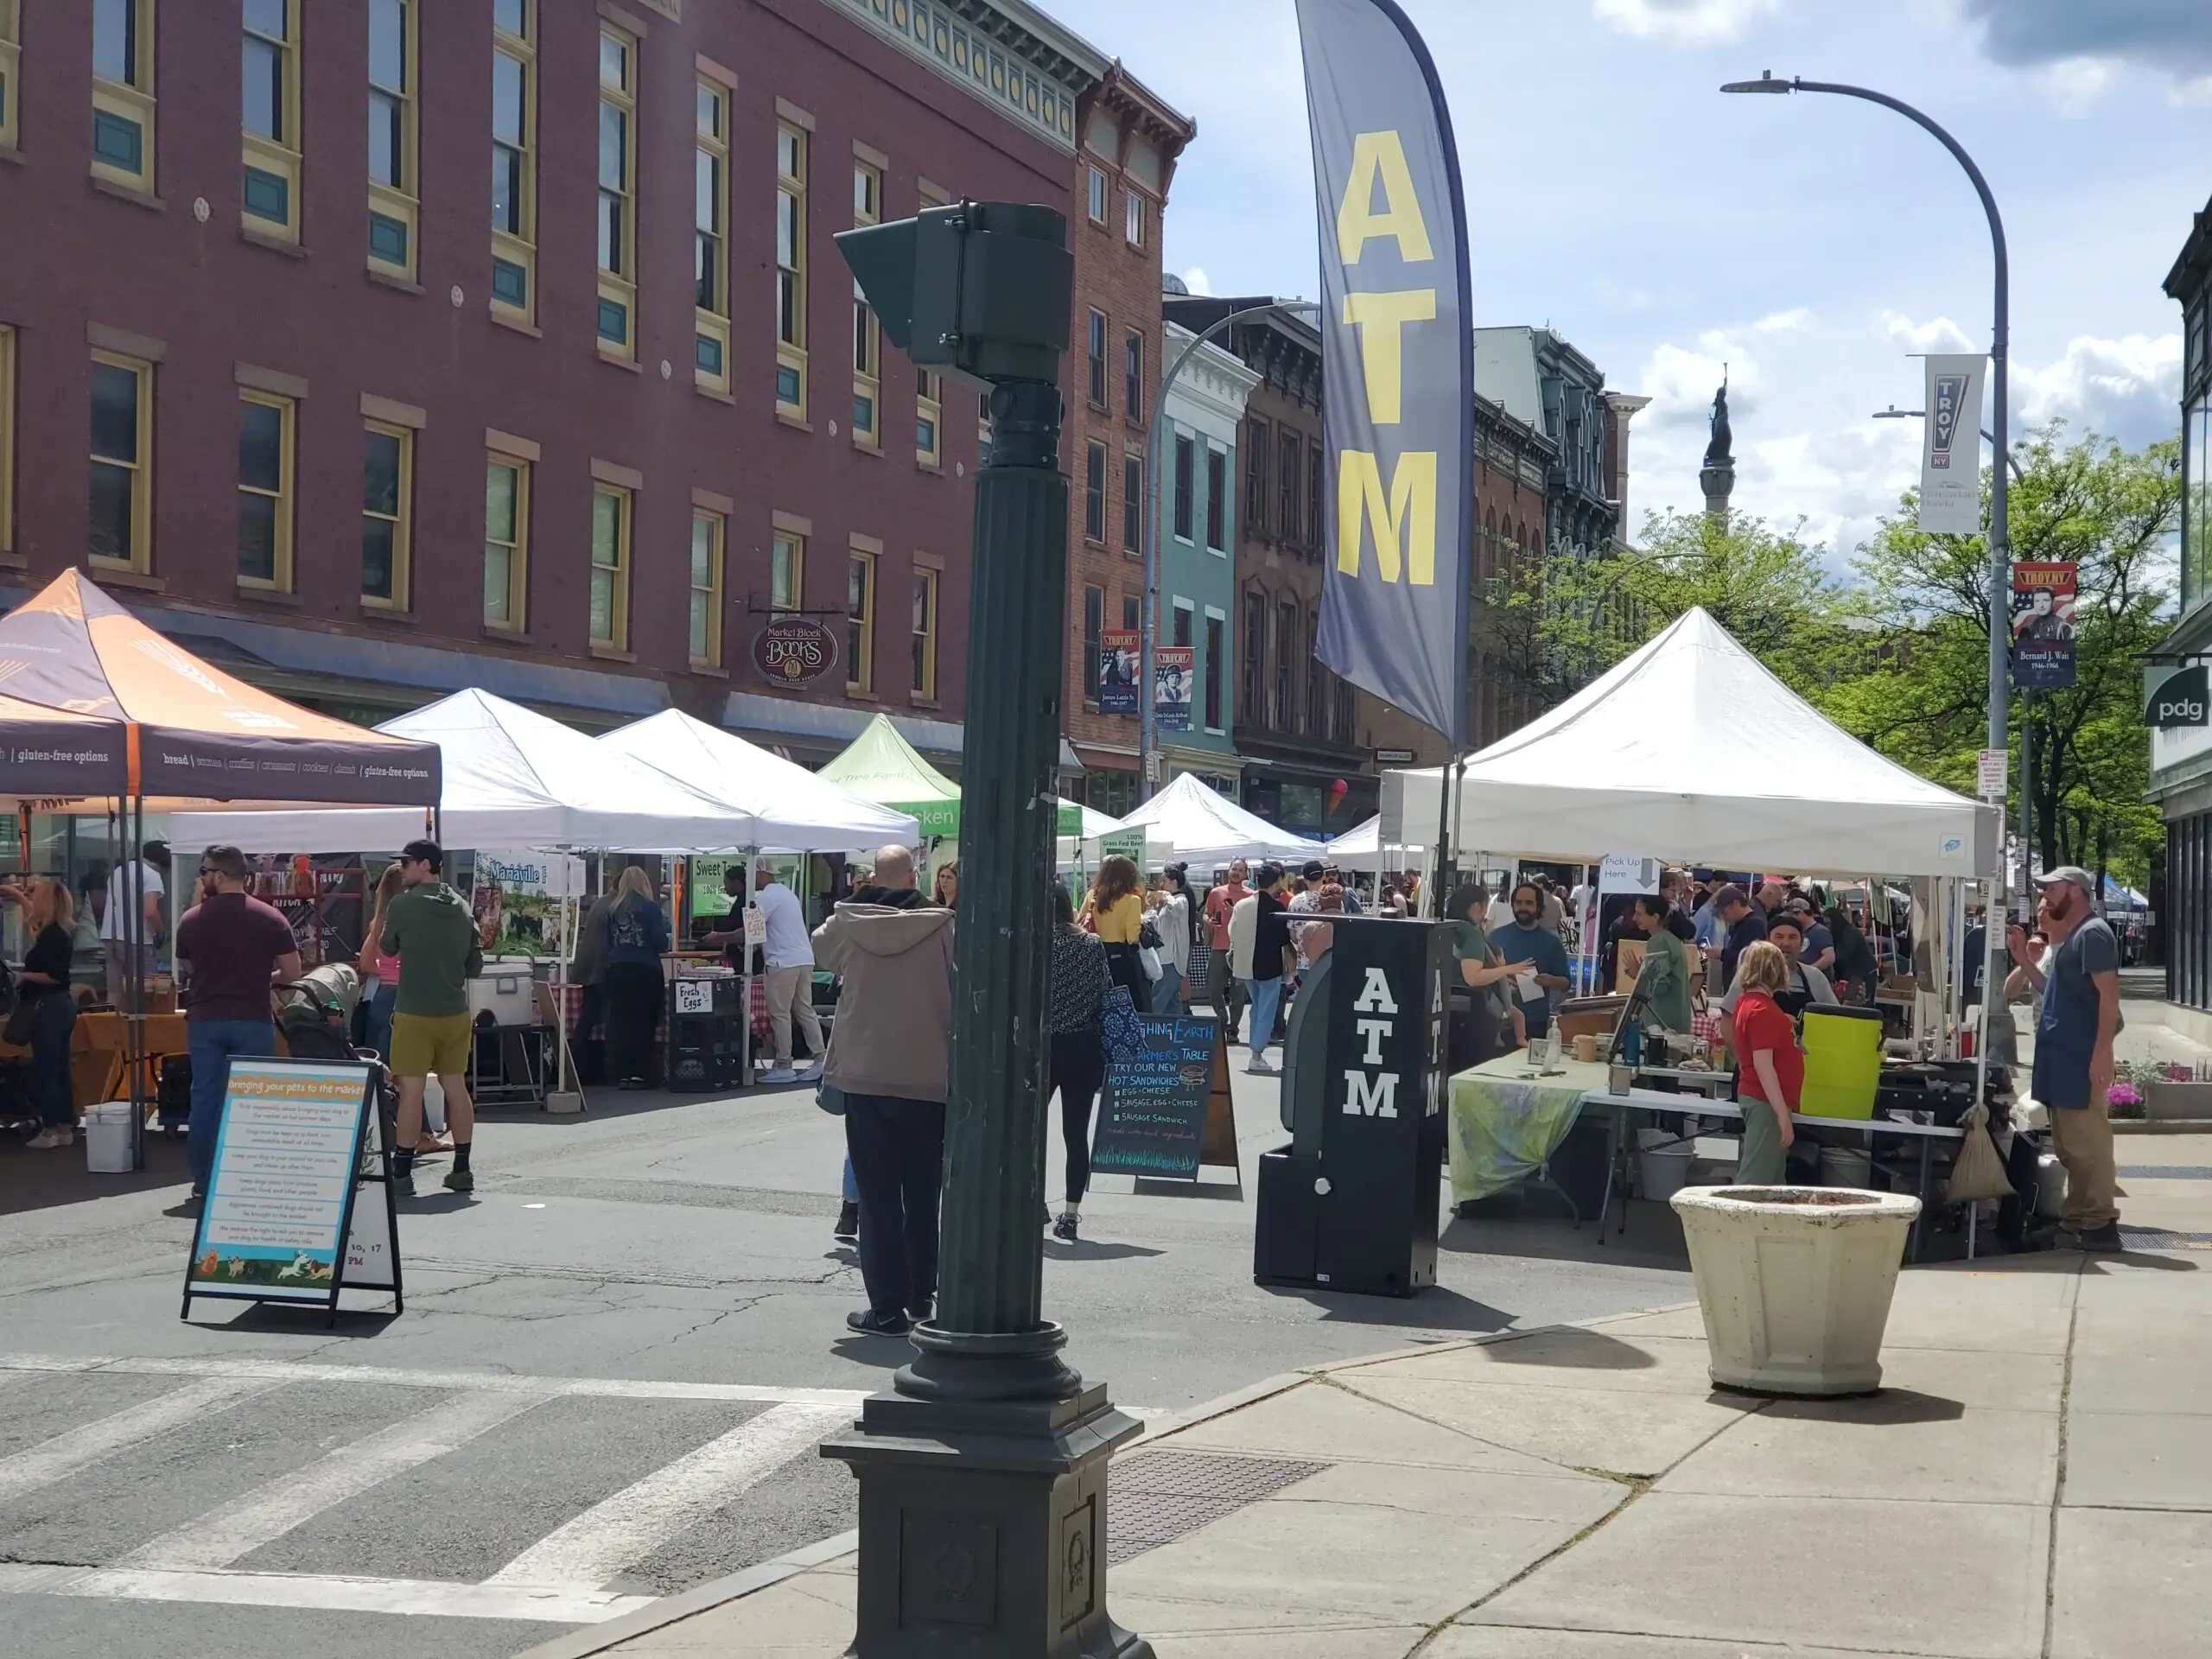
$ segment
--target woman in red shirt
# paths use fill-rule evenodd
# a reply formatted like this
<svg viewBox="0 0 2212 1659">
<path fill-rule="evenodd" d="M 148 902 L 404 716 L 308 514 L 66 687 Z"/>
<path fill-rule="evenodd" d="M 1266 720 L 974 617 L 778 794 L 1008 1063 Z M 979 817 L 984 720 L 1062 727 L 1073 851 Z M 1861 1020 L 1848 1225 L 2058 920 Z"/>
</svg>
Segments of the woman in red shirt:
<svg viewBox="0 0 2212 1659">
<path fill-rule="evenodd" d="M 1776 1185 L 1786 1181 L 1788 1150 L 1795 1138 L 1792 1119 L 1798 1109 L 1803 1077 L 1803 1057 L 1797 1045 L 1794 1023 L 1775 999 L 1789 982 L 1789 964 L 1780 948 L 1761 940 L 1746 946 L 1738 962 L 1736 982 L 1739 994 L 1732 1016 L 1732 1045 L 1737 1064 L 1738 1102 L 1745 1117 L 1736 1183 L 1741 1185 Z"/>
</svg>

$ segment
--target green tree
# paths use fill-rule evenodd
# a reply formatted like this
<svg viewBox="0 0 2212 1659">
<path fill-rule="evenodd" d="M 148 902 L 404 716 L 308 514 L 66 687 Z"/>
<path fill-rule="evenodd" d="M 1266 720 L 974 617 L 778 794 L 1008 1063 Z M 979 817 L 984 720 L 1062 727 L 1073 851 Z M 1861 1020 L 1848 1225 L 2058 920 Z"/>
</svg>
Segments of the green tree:
<svg viewBox="0 0 2212 1659">
<path fill-rule="evenodd" d="M 2069 442 L 2061 423 L 2031 431 L 2014 449 L 2023 474 L 2009 494 L 2012 556 L 2016 561 L 2071 561 L 2078 566 L 2075 631 L 2077 683 L 2070 689 L 2012 698 L 2013 742 L 2031 725 L 2036 734 L 2031 799 L 2037 847 L 2046 864 L 2074 861 L 2140 883 L 2158 833 L 2157 814 L 2141 800 L 2147 777 L 2147 736 L 2141 721 L 2139 658 L 2164 632 L 2174 575 L 2171 541 L 2179 522 L 2178 444 L 2168 440 L 2133 453 L 2093 433 Z M 1924 534 L 1916 527 L 1916 494 L 1910 492 L 1854 562 L 1859 601 L 1872 626 L 1872 660 L 1836 677 L 1818 699 L 1833 719 L 1894 759 L 1935 780 L 1970 792 L 1985 733 L 1989 627 L 1985 537 Z M 2017 823 L 2023 767 L 2014 765 L 2010 815 Z"/>
</svg>

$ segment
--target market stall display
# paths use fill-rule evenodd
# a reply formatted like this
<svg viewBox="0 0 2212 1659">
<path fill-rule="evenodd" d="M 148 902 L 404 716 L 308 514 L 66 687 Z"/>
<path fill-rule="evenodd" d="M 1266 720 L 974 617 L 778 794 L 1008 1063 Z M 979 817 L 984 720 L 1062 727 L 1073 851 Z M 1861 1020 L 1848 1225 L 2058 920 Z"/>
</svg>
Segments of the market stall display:
<svg viewBox="0 0 2212 1659">
<path fill-rule="evenodd" d="M 1299 861 L 1322 857 L 1324 844 L 1288 833 L 1244 809 L 1190 773 L 1181 774 L 1121 821 L 1122 829 L 1154 828 L 1194 873 L 1239 858 Z"/>
</svg>

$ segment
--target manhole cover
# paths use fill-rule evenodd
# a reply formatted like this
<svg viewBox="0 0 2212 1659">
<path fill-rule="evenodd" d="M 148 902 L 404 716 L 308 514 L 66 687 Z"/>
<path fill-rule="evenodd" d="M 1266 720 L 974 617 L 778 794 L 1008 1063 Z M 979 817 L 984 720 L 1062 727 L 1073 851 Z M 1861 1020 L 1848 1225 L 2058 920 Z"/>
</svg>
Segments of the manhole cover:
<svg viewBox="0 0 2212 1659">
<path fill-rule="evenodd" d="M 1108 1528 L 1108 1565 L 1116 1565 L 1195 1530 L 1332 1466 L 1327 1462 L 1241 1457 L 1160 1450 L 1144 1452 L 1112 1470 Z"/>
</svg>

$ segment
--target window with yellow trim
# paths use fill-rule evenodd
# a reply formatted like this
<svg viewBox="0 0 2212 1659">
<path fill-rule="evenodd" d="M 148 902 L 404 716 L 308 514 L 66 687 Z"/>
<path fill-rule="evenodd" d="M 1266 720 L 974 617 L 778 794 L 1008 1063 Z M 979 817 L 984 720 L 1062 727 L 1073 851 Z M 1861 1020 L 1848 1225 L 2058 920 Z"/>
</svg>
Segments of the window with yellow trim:
<svg viewBox="0 0 2212 1659">
<path fill-rule="evenodd" d="M 257 232 L 296 241 L 299 236 L 301 174 L 300 0 L 242 0 L 242 59 L 243 169 L 241 206 L 245 223 Z"/>
<path fill-rule="evenodd" d="M 487 457 L 482 602 L 484 626 L 517 632 L 528 627 L 528 579 L 531 464 L 523 459 L 493 452 Z"/>
<path fill-rule="evenodd" d="M 808 134 L 791 124 L 779 124 L 777 137 L 777 331 L 776 402 L 779 410 L 803 420 L 807 415 L 807 227 Z"/>
<path fill-rule="evenodd" d="M 150 515 L 152 485 L 153 365 L 106 351 L 92 353 L 89 557 L 93 565 L 150 572 Z"/>
<path fill-rule="evenodd" d="M 730 92 L 719 82 L 702 78 L 696 86 L 696 135 L 695 157 L 695 378 L 699 386 L 721 394 L 731 391 L 729 364 L 731 335 L 728 224 Z"/>
<path fill-rule="evenodd" d="M 720 513 L 696 508 L 692 518 L 689 577 L 688 634 L 690 659 L 693 667 L 718 668 L 721 665 L 723 573 L 726 521 Z"/>
<path fill-rule="evenodd" d="M 629 635 L 629 591 L 633 498 L 631 490 L 602 482 L 594 486 L 591 529 L 589 588 L 589 635 L 592 644 L 626 652 Z"/>
<path fill-rule="evenodd" d="M 937 698 L 938 595 L 939 574 L 934 569 L 918 567 L 912 574 L 910 626 L 912 694 L 919 700 L 932 701 Z"/>
<path fill-rule="evenodd" d="M 361 595 L 364 604 L 403 611 L 408 607 L 410 578 L 413 429 L 372 420 L 365 423 Z"/>
<path fill-rule="evenodd" d="M 490 302 L 493 313 L 528 324 L 535 318 L 537 86 L 536 0 L 493 0 L 493 48 L 492 60 L 492 228 Z"/>
<path fill-rule="evenodd" d="M 852 413 L 852 439 L 856 445 L 871 449 L 880 448 L 881 416 L 881 323 L 856 279 L 853 286 L 854 369 Z M 880 219 L 882 172 L 868 162 L 855 162 L 853 171 L 854 223 L 856 227 L 876 225 Z"/>
<path fill-rule="evenodd" d="M 771 606 L 777 613 L 797 613 L 802 608 L 804 582 L 805 539 L 796 533 L 778 531 L 772 537 L 771 563 Z"/>
<path fill-rule="evenodd" d="M 14 550 L 14 460 L 16 445 L 16 334 L 12 327 L 0 324 L 0 553 Z"/>
<path fill-rule="evenodd" d="M 134 189 L 149 192 L 155 188 L 156 86 L 155 16 L 156 0 L 92 0 L 93 54 L 92 170 L 94 175 Z"/>
<path fill-rule="evenodd" d="M 636 356 L 636 218 L 634 137 L 637 92 L 637 51 L 635 41 L 624 31 L 602 24 L 599 48 L 600 86 L 598 144 L 598 257 L 597 336 L 601 353 L 629 361 Z"/>
<path fill-rule="evenodd" d="M 419 200 L 416 84 L 419 54 L 417 35 L 419 0 L 368 0 L 369 138 L 368 262 L 372 268 L 411 282 L 416 273 Z"/>
<path fill-rule="evenodd" d="M 239 395 L 238 506 L 236 582 L 240 588 L 290 593 L 294 586 L 294 510 L 296 405 L 291 398 L 257 391 L 241 391 Z"/>
<path fill-rule="evenodd" d="M 931 369 L 918 366 L 916 371 L 917 388 L 916 446 L 918 461 L 930 467 L 942 464 L 942 376 Z"/>
<path fill-rule="evenodd" d="M 0 148 L 16 148 L 20 141 L 17 110 L 20 69 L 20 0 L 0 0 Z"/>
<path fill-rule="evenodd" d="M 854 550 L 849 556 L 846 645 L 848 693 L 872 692 L 876 587 L 876 555 Z"/>
</svg>

